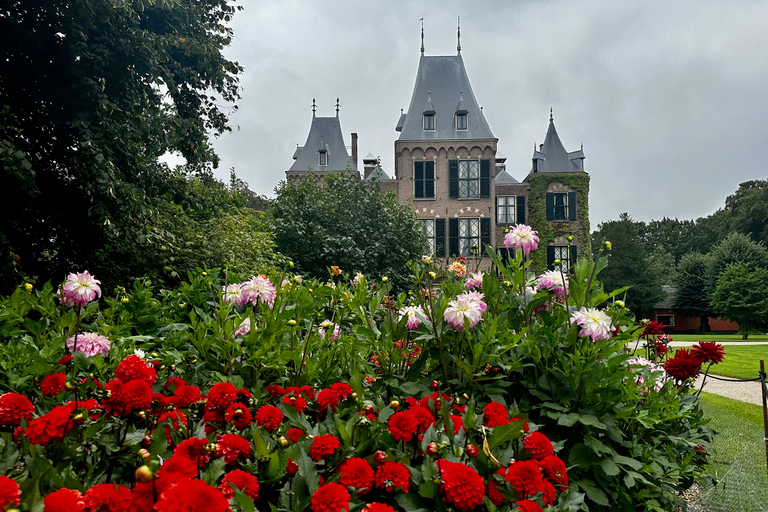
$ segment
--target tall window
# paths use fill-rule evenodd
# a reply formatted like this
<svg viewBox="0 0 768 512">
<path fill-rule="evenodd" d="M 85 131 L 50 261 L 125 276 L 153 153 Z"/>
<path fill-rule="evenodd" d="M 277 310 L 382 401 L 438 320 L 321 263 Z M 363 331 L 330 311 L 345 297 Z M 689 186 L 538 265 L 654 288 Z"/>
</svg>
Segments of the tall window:
<svg viewBox="0 0 768 512">
<path fill-rule="evenodd" d="M 515 196 L 497 196 L 497 224 L 513 224 L 516 222 L 515 217 Z"/>
<path fill-rule="evenodd" d="M 435 219 L 422 219 L 422 228 L 427 240 L 429 248 L 429 255 L 434 256 L 436 253 L 436 240 Z"/>
<path fill-rule="evenodd" d="M 459 198 L 476 198 L 480 196 L 480 160 L 461 160 L 458 162 L 459 180 Z"/>
<path fill-rule="evenodd" d="M 319 166 L 323 166 L 327 165 L 327 152 L 325 151 L 320 151 L 319 154 Z"/>
<path fill-rule="evenodd" d="M 569 246 L 554 246 L 554 260 L 561 260 L 561 267 L 563 272 L 566 273 L 570 270 L 571 263 L 570 258 L 570 252 L 571 250 Z"/>
<path fill-rule="evenodd" d="M 434 172 L 434 161 L 414 161 L 414 198 L 435 198 L 434 189 L 435 176 Z"/>
<path fill-rule="evenodd" d="M 568 193 L 553 193 L 554 204 L 553 215 L 553 220 L 567 220 L 569 211 L 568 204 Z"/>
<path fill-rule="evenodd" d="M 435 130 L 435 113 L 423 113 L 423 129 L 426 130 L 431 131 Z"/>
<path fill-rule="evenodd" d="M 456 129 L 459 130 L 467 130 L 468 123 L 467 122 L 468 117 L 467 119 L 468 114 L 466 112 L 462 113 L 457 113 L 456 116 Z"/>
<path fill-rule="evenodd" d="M 475 255 L 475 250 L 480 251 L 480 219 L 474 218 L 470 218 L 468 219 L 459 219 L 459 255 L 461 256 L 470 257 Z"/>
</svg>

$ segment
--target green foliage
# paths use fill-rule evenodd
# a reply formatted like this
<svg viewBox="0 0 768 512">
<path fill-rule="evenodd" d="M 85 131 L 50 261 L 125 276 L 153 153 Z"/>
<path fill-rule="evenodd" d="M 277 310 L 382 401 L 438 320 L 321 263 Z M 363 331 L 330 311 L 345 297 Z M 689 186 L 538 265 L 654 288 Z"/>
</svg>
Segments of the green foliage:
<svg viewBox="0 0 768 512">
<path fill-rule="evenodd" d="M 206 0 L 202 2 L 75 0 L 13 0 L 4 4 L 0 25 L 5 41 L 0 48 L 0 178 L 7 188 L 0 248 L 0 287 L 8 289 L 24 275 L 42 282 L 76 268 L 100 268 L 104 280 L 124 281 L 138 275 L 120 271 L 136 265 L 152 248 L 141 243 L 168 197 L 187 194 L 183 180 L 175 178 L 158 158 L 169 151 L 179 152 L 189 164 L 185 172 L 205 175 L 219 162 L 209 143 L 209 136 L 227 131 L 226 114 L 237 97 L 239 65 L 223 57 L 222 50 L 231 42 L 232 31 L 226 27 L 237 9 L 225 0 Z"/>
<path fill-rule="evenodd" d="M 729 213 L 730 229 L 736 231 L 741 232 L 750 236 L 753 241 L 768 245 L 768 179 L 747 181 L 740 184 L 736 192 L 726 198 L 725 211 Z"/>
<path fill-rule="evenodd" d="M 640 241 L 639 237 L 640 229 L 638 223 L 632 220 L 627 213 L 620 215 L 619 220 L 606 222 L 599 225 L 598 229 L 593 235 L 593 247 L 600 247 L 603 241 L 611 241 L 612 247 L 608 257 L 610 264 L 608 268 L 601 273 L 601 278 L 606 288 L 613 289 L 623 285 L 631 286 L 626 295 L 626 305 L 634 314 L 639 316 L 645 311 L 653 309 L 654 305 L 664 297 L 661 287 L 660 272 L 656 269 L 652 270 L 649 266 L 648 253 L 646 248 Z"/>
<path fill-rule="evenodd" d="M 649 252 L 645 259 L 646 266 L 653 277 L 653 281 L 665 285 L 673 285 L 677 278 L 677 273 L 675 260 L 673 256 L 663 248 L 659 247 Z"/>
<path fill-rule="evenodd" d="M 710 251 L 710 264 L 707 271 L 708 283 L 708 289 L 710 293 L 714 292 L 718 278 L 726 269 L 729 265 L 740 263 L 745 265 L 751 271 L 759 268 L 768 269 L 768 251 L 762 244 L 754 242 L 746 235 L 736 232 L 730 234 Z"/>
<path fill-rule="evenodd" d="M 336 265 L 349 275 L 360 272 L 374 279 L 386 276 L 401 288 L 408 283 L 406 262 L 420 258 L 427 250 L 426 241 L 419 222 L 407 206 L 398 203 L 394 194 L 382 195 L 376 183 L 351 179 L 341 175 L 327 175 L 323 186 L 313 178 L 281 183 L 271 209 L 277 250 L 294 261 L 301 272 L 317 278 L 326 277 L 328 267 Z"/>
<path fill-rule="evenodd" d="M 708 292 L 708 280 L 707 273 L 711 263 L 711 256 L 695 253 L 688 253 L 681 258 L 677 268 L 677 276 L 674 283 L 676 289 L 673 306 L 674 311 L 687 317 L 700 317 L 701 321 L 700 331 L 708 331 L 708 318 L 714 314 L 710 305 L 710 296 Z"/>
<path fill-rule="evenodd" d="M 742 337 L 746 340 L 751 329 L 766 325 L 768 317 L 768 268 L 753 268 L 746 263 L 732 263 L 718 276 L 715 289 L 712 295 L 711 305 L 715 312 L 727 319 L 738 323 Z"/>
<path fill-rule="evenodd" d="M 557 174 L 544 173 L 532 175 L 529 179 L 530 188 L 528 210 L 528 224 L 537 232 L 540 247 L 545 247 L 554 241 L 556 237 L 561 236 L 565 237 L 572 235 L 578 241 L 583 241 L 584 246 L 580 248 L 582 256 L 586 257 L 592 254 L 590 233 L 589 212 L 589 192 L 590 176 L 586 174 Z M 546 219 L 546 190 L 551 183 L 560 183 L 573 189 L 577 194 L 577 223 L 565 222 L 551 222 Z M 547 269 L 547 258 L 546 251 L 539 251 L 533 254 L 533 267 L 535 271 L 540 273 Z M 573 232 L 573 226 L 576 226 L 577 232 Z"/>
<path fill-rule="evenodd" d="M 720 214 L 714 214 L 709 218 L 701 218 L 697 220 L 683 220 L 664 218 L 660 220 L 653 220 L 647 223 L 641 221 L 637 222 L 639 230 L 640 240 L 653 252 L 661 250 L 672 255 L 676 265 L 684 255 L 691 252 L 706 254 L 718 241 L 722 235 L 719 229 L 716 229 L 713 219 Z"/>
</svg>

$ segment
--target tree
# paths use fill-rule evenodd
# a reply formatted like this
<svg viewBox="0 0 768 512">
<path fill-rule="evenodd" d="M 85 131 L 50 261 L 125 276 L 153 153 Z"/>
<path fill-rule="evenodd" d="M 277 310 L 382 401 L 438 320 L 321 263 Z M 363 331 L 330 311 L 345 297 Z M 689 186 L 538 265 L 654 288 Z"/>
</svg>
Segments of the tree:
<svg viewBox="0 0 768 512">
<path fill-rule="evenodd" d="M 730 214 L 730 229 L 750 235 L 753 241 L 768 244 L 768 180 L 754 180 L 741 183 L 736 192 L 726 198 L 725 208 Z"/>
<path fill-rule="evenodd" d="M 608 256 L 609 266 L 601 272 L 600 277 L 605 289 L 615 289 L 625 286 L 631 286 L 626 295 L 626 306 L 638 316 L 645 311 L 652 310 L 657 302 L 661 301 L 664 296 L 661 286 L 656 274 L 649 269 L 648 260 L 648 252 L 641 242 L 640 237 L 640 227 L 642 223 L 633 221 L 627 213 L 622 213 L 617 221 L 610 221 L 600 224 L 597 231 L 593 235 L 592 247 L 599 248 L 603 241 L 611 241 L 612 249 Z"/>
<path fill-rule="evenodd" d="M 709 256 L 694 252 L 683 256 L 677 266 L 676 280 L 674 280 L 675 292 L 673 306 L 674 311 L 684 316 L 700 318 L 700 331 L 706 332 L 710 330 L 708 322 L 710 317 L 714 314 L 710 304 L 710 295 L 708 291 L 708 281 L 707 272 L 711 264 Z"/>
<path fill-rule="evenodd" d="M 768 270 L 764 268 L 753 268 L 744 263 L 730 264 L 718 277 L 716 287 L 712 296 L 712 306 L 719 315 L 727 319 L 738 323 L 743 339 L 747 339 L 749 332 L 758 327 L 766 325 L 768 317 Z"/>
<path fill-rule="evenodd" d="M 192 2 L 105 0 L 7 0 L 0 11 L 0 178 L 6 190 L 0 240 L 0 286 L 12 284 L 19 279 L 19 268 L 29 276 L 60 279 L 67 271 L 99 268 L 109 264 L 111 274 L 99 273 L 103 280 L 123 281 L 131 276 L 120 269 L 136 267 L 132 264 L 158 252 L 160 247 L 147 244 L 147 235 L 160 212 L 163 202 L 177 196 L 187 199 L 183 181 L 157 160 L 168 151 L 178 151 L 188 163 L 184 174 L 208 175 L 218 161 L 209 143 L 209 133 L 219 134 L 227 130 L 227 112 L 237 97 L 239 65 L 224 58 L 221 50 L 231 42 L 232 31 L 226 27 L 236 9 L 226 0 L 200 0 Z"/>
<path fill-rule="evenodd" d="M 708 279 L 708 290 L 710 295 L 714 292 L 719 276 L 730 265 L 738 263 L 744 264 L 750 271 L 761 268 L 768 269 L 768 251 L 762 244 L 754 242 L 750 237 L 741 233 L 733 232 L 712 249 L 710 263 L 707 273 Z"/>
<path fill-rule="evenodd" d="M 376 183 L 351 179 L 341 175 L 327 175 L 324 186 L 311 177 L 280 184 L 276 190 L 277 196 L 271 208 L 277 250 L 294 261 L 301 272 L 321 279 L 328 276 L 327 268 L 335 264 L 347 273 L 360 272 L 372 278 L 388 277 L 397 285 L 405 285 L 408 280 L 407 262 L 421 257 L 427 250 L 426 240 L 419 222 L 408 207 L 398 203 L 393 192 L 382 196 Z"/>
</svg>

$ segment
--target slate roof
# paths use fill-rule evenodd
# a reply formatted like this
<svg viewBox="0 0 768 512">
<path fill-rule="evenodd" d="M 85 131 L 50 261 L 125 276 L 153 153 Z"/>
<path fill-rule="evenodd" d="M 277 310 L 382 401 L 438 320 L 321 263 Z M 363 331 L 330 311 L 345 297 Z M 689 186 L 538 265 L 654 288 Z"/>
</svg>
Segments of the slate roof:
<svg viewBox="0 0 768 512">
<path fill-rule="evenodd" d="M 382 182 L 391 181 L 396 181 L 389 177 L 378 164 L 375 169 L 371 173 L 371 174 L 363 180 L 367 181 L 371 181 L 375 179 Z"/>
<path fill-rule="evenodd" d="M 520 183 L 517 180 L 504 170 L 498 173 L 495 178 L 495 182 L 497 185 L 518 184 Z"/>
<path fill-rule="evenodd" d="M 584 172 L 583 165 L 584 154 L 582 149 L 570 153 L 566 151 L 557 133 L 552 116 L 550 116 L 550 121 L 544 143 L 540 150 L 534 150 L 533 159 L 538 160 L 537 169 L 537 173 L 548 172 Z"/>
<path fill-rule="evenodd" d="M 289 172 L 311 171 L 316 172 L 342 172 L 346 170 L 357 171 L 356 166 L 347 152 L 344 142 L 338 115 L 334 117 L 316 117 L 313 112 L 313 116 L 308 137 L 304 146 L 298 147 L 294 155 L 295 163 L 290 167 Z M 322 148 L 327 152 L 327 165 L 319 166 L 319 153 Z"/>
<path fill-rule="evenodd" d="M 407 113 L 401 114 L 396 130 L 401 132 L 399 140 L 481 139 L 490 139 L 494 137 L 473 93 L 461 55 L 452 56 L 427 56 L 421 55 L 411 102 Z M 435 112 L 435 130 L 423 130 L 422 113 L 431 111 Z M 455 115 L 457 111 L 467 111 L 468 130 L 456 130 Z"/>
</svg>

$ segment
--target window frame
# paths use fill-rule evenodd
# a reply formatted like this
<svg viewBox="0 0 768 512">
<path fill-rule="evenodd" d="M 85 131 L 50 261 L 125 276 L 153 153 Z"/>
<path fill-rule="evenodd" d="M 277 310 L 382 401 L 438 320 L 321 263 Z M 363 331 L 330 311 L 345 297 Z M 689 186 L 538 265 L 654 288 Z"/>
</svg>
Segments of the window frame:
<svg viewBox="0 0 768 512">
<path fill-rule="evenodd" d="M 435 160 L 414 160 L 413 175 L 413 180 L 414 184 L 413 195 L 414 199 L 435 199 Z M 417 164 L 421 164 L 422 170 L 421 168 L 422 178 L 417 177 L 418 168 Z M 431 163 L 431 178 L 427 178 L 427 174 L 430 169 L 428 163 Z M 431 195 L 428 194 L 429 189 L 428 184 L 431 184 Z M 419 183 L 421 183 L 421 187 L 419 187 Z"/>
<path fill-rule="evenodd" d="M 428 242 L 430 249 L 429 256 L 436 256 L 437 235 L 436 224 L 436 219 L 419 219 L 422 224 L 422 229 Z M 431 225 L 431 233 L 429 227 L 427 226 Z"/>
<path fill-rule="evenodd" d="M 571 258 L 571 245 L 562 246 L 554 245 L 554 260 L 560 260 L 561 262 L 560 268 L 562 269 L 563 273 L 567 274 L 570 270 L 572 265 Z M 562 254 L 564 251 L 565 257 L 558 255 L 558 253 Z"/>
<path fill-rule="evenodd" d="M 457 112 L 455 116 L 455 125 L 457 131 L 468 131 L 468 112 Z M 463 120 L 463 126 L 462 126 L 459 119 Z"/>
<path fill-rule="evenodd" d="M 477 257 L 482 249 L 480 218 L 458 218 L 458 232 L 459 256 L 470 257 Z M 462 236 L 462 229 L 463 225 L 465 231 L 469 230 L 469 236 Z M 478 247 L 478 255 L 472 249 L 473 245 Z M 476 235 L 472 235 L 473 227 L 476 232 Z"/>
<path fill-rule="evenodd" d="M 422 116 L 423 130 L 426 131 L 435 131 L 435 118 L 436 116 L 434 112 L 424 112 Z M 428 127 L 427 119 L 431 119 L 431 127 Z"/>
<path fill-rule="evenodd" d="M 553 193 L 553 201 L 552 220 L 559 221 L 565 221 L 569 220 L 569 200 L 568 193 Z M 562 204 L 560 205 L 557 204 L 558 198 L 562 198 Z M 561 209 L 562 215 L 558 215 L 559 209 Z"/>
<path fill-rule="evenodd" d="M 328 152 L 324 150 L 320 150 L 318 153 L 318 165 L 321 166 L 327 166 L 328 164 Z"/>
<path fill-rule="evenodd" d="M 481 178 L 481 159 L 460 159 L 458 162 L 458 199 L 479 199 L 481 196 L 480 184 Z M 470 163 L 475 163 L 476 177 L 462 177 L 462 167 L 465 167 L 465 170 L 469 170 Z M 466 183 L 468 194 L 472 192 L 471 189 L 474 183 L 476 194 L 474 195 L 462 195 L 462 184 Z"/>
<path fill-rule="evenodd" d="M 517 195 L 501 195 L 496 197 L 496 225 L 504 225 L 515 224 L 517 215 Z M 505 218 L 508 220 L 502 220 L 501 216 L 503 211 L 506 211 Z M 499 200 L 503 199 L 507 200 L 504 205 L 500 204 Z M 512 201 L 511 206 L 508 201 L 511 199 Z"/>
<path fill-rule="evenodd" d="M 656 314 L 656 321 L 668 327 L 674 327 L 675 325 L 675 315 L 672 313 L 668 314 Z M 669 323 L 665 323 L 659 320 L 662 317 L 668 317 L 669 319 Z"/>
</svg>

